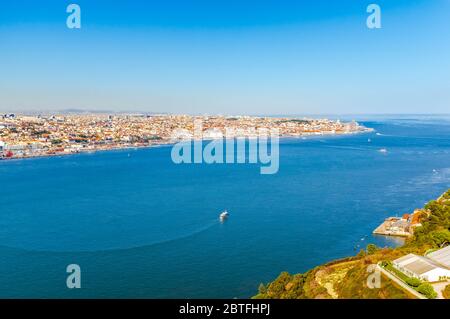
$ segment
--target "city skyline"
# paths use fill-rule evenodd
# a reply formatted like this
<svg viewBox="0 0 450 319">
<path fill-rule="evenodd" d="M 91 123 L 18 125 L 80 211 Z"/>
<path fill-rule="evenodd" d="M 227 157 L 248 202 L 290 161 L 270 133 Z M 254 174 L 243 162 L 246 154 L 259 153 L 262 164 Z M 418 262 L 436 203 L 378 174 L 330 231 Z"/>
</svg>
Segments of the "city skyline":
<svg viewBox="0 0 450 319">
<path fill-rule="evenodd" d="M 41 1 L 22 1 L 0 4 L 0 60 L 3 66 L 0 81 L 0 112 L 55 111 L 69 109 L 122 112 L 141 112 L 191 114 L 239 114 L 262 115 L 332 114 L 447 113 L 450 96 L 450 62 L 447 57 L 450 50 L 450 2 L 445 0 L 429 1 L 342 1 L 338 3 L 294 1 L 231 2 L 173 1 L 163 3 L 132 1 L 111 4 L 105 1 L 75 1 L 81 8 L 82 29 L 72 30 L 66 27 L 66 8 L 69 2 Z M 372 2 L 381 7 L 382 29 L 370 29 L 366 27 L 367 7 Z"/>
</svg>

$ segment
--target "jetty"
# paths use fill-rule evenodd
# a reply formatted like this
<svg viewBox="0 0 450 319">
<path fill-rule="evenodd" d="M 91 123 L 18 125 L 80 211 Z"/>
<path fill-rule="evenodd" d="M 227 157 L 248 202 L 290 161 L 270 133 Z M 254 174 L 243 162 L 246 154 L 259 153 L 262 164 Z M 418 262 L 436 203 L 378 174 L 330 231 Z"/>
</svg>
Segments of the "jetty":
<svg viewBox="0 0 450 319">
<path fill-rule="evenodd" d="M 373 234 L 388 236 L 408 237 L 413 235 L 415 227 L 421 226 L 420 221 L 420 217 L 424 211 L 418 209 L 411 214 L 405 214 L 401 217 L 389 217 L 384 220 L 382 224 L 377 227 L 373 232 Z"/>
</svg>

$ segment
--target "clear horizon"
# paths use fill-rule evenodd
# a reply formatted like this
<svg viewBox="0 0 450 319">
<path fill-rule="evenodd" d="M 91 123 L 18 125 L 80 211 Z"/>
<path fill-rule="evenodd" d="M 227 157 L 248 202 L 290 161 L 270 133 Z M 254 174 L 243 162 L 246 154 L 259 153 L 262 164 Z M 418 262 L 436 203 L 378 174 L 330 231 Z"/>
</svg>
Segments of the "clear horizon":
<svg viewBox="0 0 450 319">
<path fill-rule="evenodd" d="M 2 75 L 0 79 L 0 112 L 55 112 L 67 109 L 74 109 L 105 112 L 140 112 L 188 114 L 298 115 L 409 114 L 448 114 L 450 95 L 450 0 L 424 1 L 340 1 L 336 3 L 322 0 L 313 2 L 299 1 L 218 1 L 213 3 L 201 0 L 183 1 L 172 0 L 162 3 L 146 3 L 142 1 L 119 1 L 112 4 L 106 1 L 73 1 L 80 5 L 82 26 L 79 30 L 68 29 L 66 23 L 68 3 L 46 0 L 40 2 L 21 0 L 0 5 L 0 56 Z M 381 6 L 382 28 L 371 30 L 366 27 L 367 7 L 371 2 Z"/>
<path fill-rule="evenodd" d="M 350 116 L 373 117 L 391 117 L 395 116 L 422 117 L 445 117 L 450 116 L 450 113 L 371 113 L 229 113 L 219 112 L 215 113 L 211 112 L 196 113 L 182 112 L 157 112 L 141 110 L 104 110 L 82 109 L 58 109 L 50 110 L 52 109 L 44 110 L 40 109 L 30 110 L 22 110 L 18 111 L 4 110 L 0 109 L 0 115 L 16 114 L 17 115 L 28 115 L 32 116 L 54 114 L 52 115 L 65 114 L 73 114 L 77 115 L 92 114 L 115 114 L 119 115 L 134 114 L 177 115 L 200 116 L 248 116 L 261 117 L 265 116 L 270 117 L 280 117 L 284 116 L 289 117 L 313 117 L 324 116 L 335 117 L 339 116 L 346 117 Z"/>
</svg>

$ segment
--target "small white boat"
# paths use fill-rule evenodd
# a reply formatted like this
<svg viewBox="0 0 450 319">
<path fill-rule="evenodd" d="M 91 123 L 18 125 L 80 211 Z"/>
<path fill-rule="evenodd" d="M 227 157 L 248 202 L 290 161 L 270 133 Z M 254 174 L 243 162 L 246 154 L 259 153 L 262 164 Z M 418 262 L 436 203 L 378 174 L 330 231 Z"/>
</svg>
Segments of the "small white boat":
<svg viewBox="0 0 450 319">
<path fill-rule="evenodd" d="M 378 151 L 382 153 L 387 153 L 388 152 L 387 149 L 383 148 Z"/>
<path fill-rule="evenodd" d="M 229 216 L 229 214 L 226 210 L 222 212 L 219 216 L 220 221 L 222 222 L 226 220 Z"/>
<path fill-rule="evenodd" d="M 371 141 L 370 137 L 368 140 L 369 144 Z"/>
</svg>

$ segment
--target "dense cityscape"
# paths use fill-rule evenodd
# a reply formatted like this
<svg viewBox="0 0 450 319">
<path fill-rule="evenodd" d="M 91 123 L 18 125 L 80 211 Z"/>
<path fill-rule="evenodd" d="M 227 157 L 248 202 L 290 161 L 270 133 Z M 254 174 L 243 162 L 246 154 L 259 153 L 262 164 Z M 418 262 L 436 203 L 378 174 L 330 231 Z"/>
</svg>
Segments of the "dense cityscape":
<svg viewBox="0 0 450 319">
<path fill-rule="evenodd" d="M 354 122 L 346 123 L 324 119 L 310 119 L 239 116 L 235 117 L 219 116 L 161 115 L 109 115 L 105 114 L 61 115 L 27 115 L 5 114 L 0 116 L 0 159 L 61 155 L 90 151 L 114 149 L 132 147 L 142 147 L 173 142 L 173 133 L 181 130 L 192 132 L 194 128 L 194 122 L 200 120 L 203 132 L 209 131 L 209 135 L 203 133 L 203 138 L 218 138 L 217 134 L 210 134 L 215 131 L 225 132 L 226 127 L 236 129 L 236 136 L 251 137 L 260 128 L 270 129 L 275 128 L 279 130 L 280 136 L 287 136 L 296 137 L 310 135 L 335 134 L 348 134 L 370 130 Z"/>
</svg>

